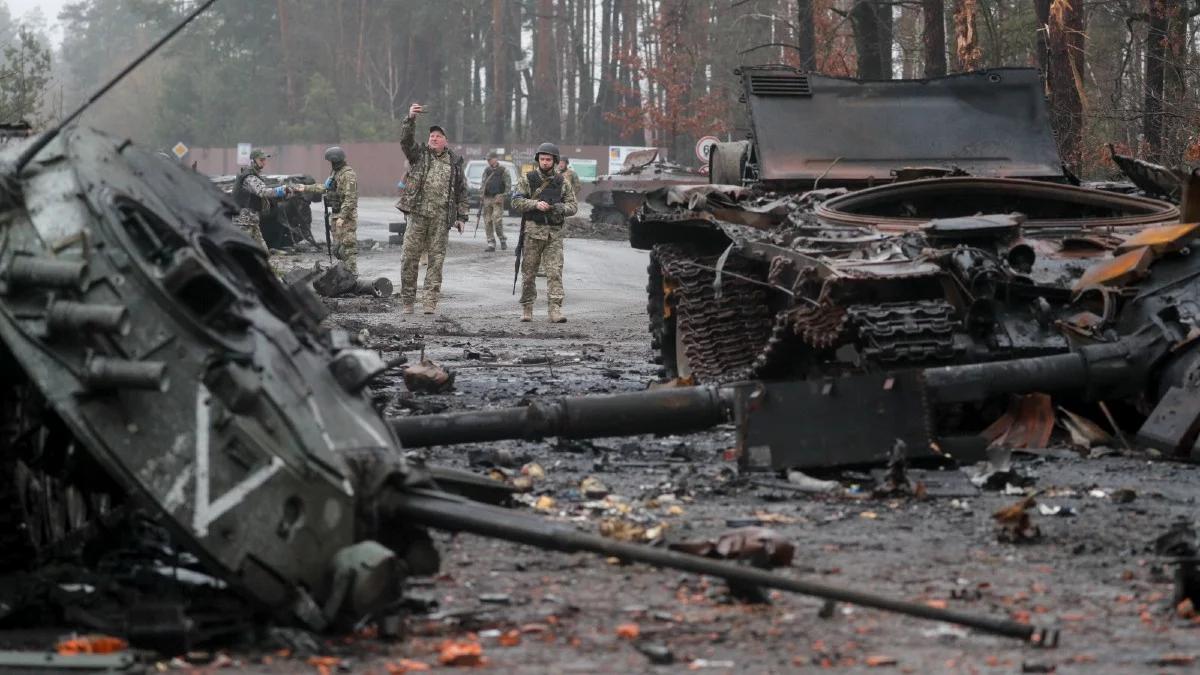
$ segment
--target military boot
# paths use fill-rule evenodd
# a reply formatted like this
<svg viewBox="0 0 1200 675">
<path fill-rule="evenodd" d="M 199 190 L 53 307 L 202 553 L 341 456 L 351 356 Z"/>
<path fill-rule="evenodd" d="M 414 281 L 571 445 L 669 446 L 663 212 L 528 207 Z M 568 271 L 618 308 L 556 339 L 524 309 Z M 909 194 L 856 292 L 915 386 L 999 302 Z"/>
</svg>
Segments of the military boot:
<svg viewBox="0 0 1200 675">
<path fill-rule="evenodd" d="M 566 319 L 561 312 L 561 303 L 557 302 L 550 302 L 548 315 L 549 317 L 549 322 L 554 323 L 565 323 Z"/>
<path fill-rule="evenodd" d="M 533 319 L 533 308 L 532 304 L 522 304 L 522 315 L 520 321 L 523 322 L 531 322 Z"/>
<path fill-rule="evenodd" d="M 405 314 L 410 314 L 410 315 L 415 313 L 415 302 L 405 302 L 403 304 L 402 313 Z"/>
<path fill-rule="evenodd" d="M 438 302 L 438 298 L 437 294 L 431 292 L 427 293 L 423 305 L 423 314 L 435 314 Z"/>
<path fill-rule="evenodd" d="M 506 240 L 504 239 L 500 239 L 500 249 L 502 250 L 506 250 L 507 248 Z"/>
<path fill-rule="evenodd" d="M 489 243 L 484 251 L 489 252 L 493 252 L 496 250 L 494 244 Z"/>
</svg>

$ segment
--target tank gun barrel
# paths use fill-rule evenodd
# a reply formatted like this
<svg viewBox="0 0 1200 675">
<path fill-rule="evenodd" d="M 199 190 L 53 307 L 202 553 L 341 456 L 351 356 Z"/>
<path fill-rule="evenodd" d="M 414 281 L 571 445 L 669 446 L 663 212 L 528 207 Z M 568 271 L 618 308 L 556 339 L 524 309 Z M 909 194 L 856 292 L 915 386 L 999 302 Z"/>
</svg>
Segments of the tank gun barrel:
<svg viewBox="0 0 1200 675">
<path fill-rule="evenodd" d="M 390 491 L 381 496 L 381 509 L 399 522 L 408 522 L 451 531 L 461 531 L 567 553 L 588 552 L 656 566 L 723 578 L 731 583 L 770 588 L 903 614 L 924 619 L 954 623 L 989 633 L 1024 640 L 1039 646 L 1051 647 L 1057 645 L 1058 631 L 998 618 L 974 615 L 781 575 L 755 568 L 650 546 L 627 543 L 580 531 L 571 526 L 468 501 L 463 498 L 431 490 Z"/>
<path fill-rule="evenodd" d="M 933 396 L 943 404 L 979 400 L 998 394 L 1038 392 L 1052 393 L 1068 391 L 1080 392 L 1091 397 L 1133 394 L 1143 389 L 1152 364 L 1164 353 L 1162 341 L 1134 336 L 1116 342 L 1088 345 L 1069 353 L 1019 359 L 929 368 L 924 371 L 924 381 Z"/>
<path fill-rule="evenodd" d="M 416 447 L 513 439 L 537 440 L 548 437 L 581 438 L 633 435 L 645 433 L 682 433 L 706 429 L 729 420 L 731 407 L 728 392 L 716 387 L 686 387 L 592 397 L 566 397 L 551 401 L 540 401 L 521 407 L 458 413 L 393 418 L 388 421 L 404 447 Z"/>
</svg>

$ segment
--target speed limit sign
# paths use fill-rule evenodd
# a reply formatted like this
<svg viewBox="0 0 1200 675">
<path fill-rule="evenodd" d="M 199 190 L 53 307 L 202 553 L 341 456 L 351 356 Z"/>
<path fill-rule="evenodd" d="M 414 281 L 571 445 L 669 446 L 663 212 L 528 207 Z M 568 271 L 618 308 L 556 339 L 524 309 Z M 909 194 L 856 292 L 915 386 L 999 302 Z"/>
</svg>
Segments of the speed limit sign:
<svg viewBox="0 0 1200 675">
<path fill-rule="evenodd" d="M 695 152 L 698 159 L 704 162 L 709 160 L 712 149 L 719 140 L 716 136 L 704 136 L 697 141 L 695 148 Z"/>
</svg>

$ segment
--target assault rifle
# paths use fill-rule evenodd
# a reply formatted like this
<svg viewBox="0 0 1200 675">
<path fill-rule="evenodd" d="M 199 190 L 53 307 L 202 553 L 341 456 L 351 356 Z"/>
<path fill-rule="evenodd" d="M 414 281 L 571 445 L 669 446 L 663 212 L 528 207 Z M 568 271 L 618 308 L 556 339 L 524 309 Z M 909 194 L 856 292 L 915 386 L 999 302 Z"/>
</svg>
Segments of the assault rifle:
<svg viewBox="0 0 1200 675">
<path fill-rule="evenodd" d="M 324 221 L 325 237 L 327 245 L 327 252 L 331 265 L 333 262 L 331 236 L 330 213 L 332 204 L 337 202 L 337 197 L 326 194 L 322 198 L 324 210 Z"/>
</svg>

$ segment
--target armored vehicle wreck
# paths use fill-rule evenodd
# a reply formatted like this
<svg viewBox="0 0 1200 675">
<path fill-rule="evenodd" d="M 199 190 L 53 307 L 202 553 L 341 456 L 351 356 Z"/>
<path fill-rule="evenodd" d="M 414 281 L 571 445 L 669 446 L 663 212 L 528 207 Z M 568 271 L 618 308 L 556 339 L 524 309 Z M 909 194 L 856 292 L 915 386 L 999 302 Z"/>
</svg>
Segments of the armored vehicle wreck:
<svg viewBox="0 0 1200 675">
<path fill-rule="evenodd" d="M 1000 69 L 920 81 L 863 82 L 811 75 L 784 68 L 748 68 L 741 71 L 754 134 L 750 143 L 718 145 L 711 178 L 738 186 L 669 190 L 651 198 L 631 223 L 631 243 L 652 251 L 648 307 L 652 338 L 668 375 L 710 382 L 995 360 L 1067 350 L 1069 344 L 1053 325 L 1068 311 L 1087 260 L 1103 257 L 1147 224 L 1177 222 L 1178 212 L 1171 203 L 1072 186 L 1058 161 L 1037 73 L 1027 69 Z"/>
<path fill-rule="evenodd" d="M 640 207 L 646 193 L 655 189 L 672 185 L 704 184 L 707 180 L 703 174 L 675 163 L 658 159 L 658 149 L 650 149 L 633 152 L 626 159 L 620 171 L 599 177 L 585 188 L 585 201 L 592 206 L 591 221 L 598 224 L 627 225 L 629 217 Z"/>
</svg>

